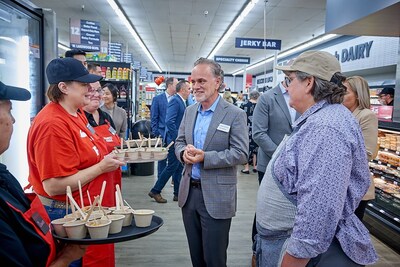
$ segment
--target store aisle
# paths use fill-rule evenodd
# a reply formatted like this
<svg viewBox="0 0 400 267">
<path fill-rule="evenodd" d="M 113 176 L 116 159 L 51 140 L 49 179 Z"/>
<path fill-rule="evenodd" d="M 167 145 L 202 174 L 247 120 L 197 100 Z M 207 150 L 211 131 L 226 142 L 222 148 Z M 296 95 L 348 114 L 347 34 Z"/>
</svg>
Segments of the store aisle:
<svg viewBox="0 0 400 267">
<path fill-rule="evenodd" d="M 147 194 L 153 185 L 156 178 L 153 176 L 123 176 L 123 194 L 125 199 L 136 209 L 147 208 L 155 210 L 156 214 L 164 219 L 164 224 L 158 231 L 144 238 L 116 244 L 116 265 L 119 267 L 131 266 L 146 267 L 187 267 L 191 266 L 188 247 L 182 221 L 180 208 L 177 206 L 177 202 L 172 202 L 173 192 L 169 182 L 161 194 L 169 202 L 165 204 L 158 204 L 154 200 L 147 196 Z M 246 267 L 251 266 L 250 262 L 251 258 L 251 229 L 255 208 L 256 197 L 258 185 L 256 174 L 245 175 L 239 172 L 238 177 L 238 211 L 236 217 L 233 218 L 230 234 L 230 242 L 228 250 L 228 267 Z M 372 266 L 379 267 L 400 266 L 400 255 L 394 252 L 378 240 L 374 238 L 374 243 L 380 258 L 379 262 Z"/>
</svg>

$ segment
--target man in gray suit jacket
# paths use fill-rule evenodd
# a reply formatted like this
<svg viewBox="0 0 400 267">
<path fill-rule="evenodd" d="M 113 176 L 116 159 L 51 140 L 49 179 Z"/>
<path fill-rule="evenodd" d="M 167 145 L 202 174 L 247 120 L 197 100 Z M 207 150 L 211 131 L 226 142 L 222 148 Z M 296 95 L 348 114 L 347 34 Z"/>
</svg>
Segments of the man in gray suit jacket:
<svg viewBox="0 0 400 267">
<path fill-rule="evenodd" d="M 183 220 L 188 241 L 192 263 L 193 267 L 222 267 L 226 266 L 229 232 L 232 218 L 235 214 L 237 201 L 237 165 L 246 163 L 248 156 L 248 135 L 246 129 L 246 115 L 244 111 L 225 101 L 219 96 L 218 91 L 223 81 L 223 72 L 220 65 L 209 59 L 200 58 L 195 64 L 191 75 L 194 95 L 197 103 L 188 107 L 185 112 L 176 141 L 175 152 L 178 159 L 185 163 L 184 169 L 179 191 L 178 203 L 182 210 Z"/>
<path fill-rule="evenodd" d="M 264 175 L 267 166 L 275 150 L 286 134 L 290 134 L 292 131 L 292 124 L 296 117 L 296 111 L 289 106 L 289 96 L 286 90 L 286 86 L 285 82 L 281 82 L 277 86 L 260 96 L 253 114 L 253 138 L 259 147 L 257 155 L 257 167 L 259 183 L 260 183 Z M 252 234 L 253 243 L 257 232 L 254 219 Z"/>
</svg>

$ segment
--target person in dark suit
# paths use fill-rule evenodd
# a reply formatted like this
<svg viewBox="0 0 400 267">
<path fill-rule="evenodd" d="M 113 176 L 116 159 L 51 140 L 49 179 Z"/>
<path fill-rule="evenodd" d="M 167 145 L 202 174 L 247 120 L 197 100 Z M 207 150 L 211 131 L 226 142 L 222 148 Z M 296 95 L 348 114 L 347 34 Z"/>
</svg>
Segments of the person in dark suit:
<svg viewBox="0 0 400 267">
<path fill-rule="evenodd" d="M 285 81 L 279 83 L 276 87 L 266 92 L 258 98 L 258 103 L 255 108 L 253 114 L 253 139 L 258 146 L 259 146 L 257 154 L 257 168 L 259 183 L 260 184 L 265 173 L 265 171 L 270 160 L 277 147 L 284 137 L 292 132 L 292 124 L 298 115 L 294 109 L 289 106 L 289 96 L 287 90 L 287 86 Z M 256 232 L 256 221 L 254 217 L 252 232 L 252 239 L 254 244 Z M 253 252 L 253 266 L 255 266 L 255 257 Z"/>
<path fill-rule="evenodd" d="M 165 133 L 165 142 L 168 144 L 175 141 L 178 134 L 178 130 L 186 108 L 186 101 L 190 93 L 190 86 L 188 81 L 182 80 L 176 85 L 176 91 L 177 93 L 168 104 L 165 123 L 166 128 Z M 173 201 L 178 201 L 178 194 L 179 186 L 182 174 L 183 166 L 175 156 L 175 147 L 173 144 L 168 151 L 167 165 L 162 172 L 154 186 L 149 193 L 149 197 L 155 198 L 158 203 L 167 203 L 166 199 L 162 198 L 161 192 L 168 180 L 172 174 L 174 189 L 174 194 Z M 158 193 L 159 197 L 155 197 Z"/>
<path fill-rule="evenodd" d="M 166 89 L 165 93 L 160 94 L 154 97 L 152 101 L 150 112 L 151 118 L 151 130 L 153 135 L 157 137 L 161 136 L 165 141 L 165 121 L 167 106 L 169 101 L 176 92 L 176 85 L 178 82 L 177 78 L 170 77 L 166 79 Z M 158 161 L 158 178 L 166 166 L 167 160 Z"/>
<path fill-rule="evenodd" d="M 237 165 L 247 163 L 249 139 L 247 132 L 247 118 L 245 112 L 232 104 L 226 102 L 220 97 L 218 92 L 223 82 L 223 72 L 220 65 L 212 60 L 201 58 L 195 62 L 191 75 L 193 90 L 197 103 L 190 106 L 186 109 L 178 134 L 175 147 L 175 154 L 185 165 L 179 190 L 178 203 L 182 210 L 183 221 L 189 245 L 191 259 L 193 267 L 222 267 L 226 266 L 229 235 L 232 217 L 235 216 L 237 200 Z"/>
</svg>

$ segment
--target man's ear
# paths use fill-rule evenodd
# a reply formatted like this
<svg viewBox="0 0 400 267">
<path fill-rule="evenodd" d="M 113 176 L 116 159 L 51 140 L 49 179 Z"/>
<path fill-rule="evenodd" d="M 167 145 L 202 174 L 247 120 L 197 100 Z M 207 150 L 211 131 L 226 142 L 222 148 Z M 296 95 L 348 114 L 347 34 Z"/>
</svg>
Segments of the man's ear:
<svg viewBox="0 0 400 267">
<path fill-rule="evenodd" d="M 306 93 L 311 94 L 311 92 L 313 88 L 315 79 L 314 76 L 309 76 L 311 77 L 307 77 L 304 81 L 306 84 Z"/>
</svg>

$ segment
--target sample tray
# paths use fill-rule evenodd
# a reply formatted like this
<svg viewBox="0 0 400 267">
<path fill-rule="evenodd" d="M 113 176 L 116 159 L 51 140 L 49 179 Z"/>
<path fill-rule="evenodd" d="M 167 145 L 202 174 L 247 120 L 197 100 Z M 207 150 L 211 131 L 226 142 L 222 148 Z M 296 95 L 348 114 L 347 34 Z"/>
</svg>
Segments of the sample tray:
<svg viewBox="0 0 400 267">
<path fill-rule="evenodd" d="M 131 240 L 140 238 L 151 234 L 158 230 L 163 224 L 162 218 L 153 215 L 152 221 L 150 227 L 136 227 L 134 219 L 133 218 L 131 226 L 122 227 L 122 232 L 115 234 L 109 234 L 108 238 L 100 239 L 91 239 L 88 234 L 87 237 L 83 239 L 72 239 L 65 237 L 61 237 L 57 235 L 53 231 L 53 237 L 58 240 L 66 243 L 79 244 L 91 245 L 96 244 L 104 244 L 117 243 Z"/>
</svg>

